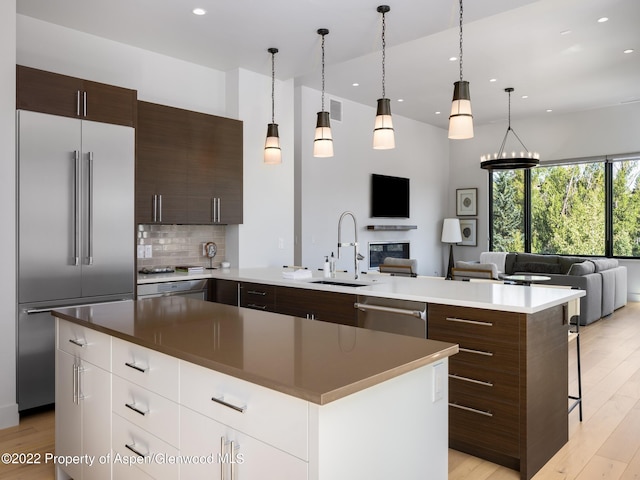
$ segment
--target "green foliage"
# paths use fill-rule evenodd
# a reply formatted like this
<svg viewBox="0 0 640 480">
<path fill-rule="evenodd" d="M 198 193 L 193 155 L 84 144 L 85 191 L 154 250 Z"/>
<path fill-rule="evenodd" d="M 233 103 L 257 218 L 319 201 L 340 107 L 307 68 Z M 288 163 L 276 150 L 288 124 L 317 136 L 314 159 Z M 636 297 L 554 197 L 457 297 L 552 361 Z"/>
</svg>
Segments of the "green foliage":
<svg viewBox="0 0 640 480">
<path fill-rule="evenodd" d="M 493 173 L 493 251 L 511 252 L 524 251 L 524 178 L 523 171 L 513 170 L 507 170 Z"/>
<path fill-rule="evenodd" d="M 590 163 L 536 168 L 531 171 L 531 197 L 532 253 L 587 255 L 605 255 L 605 164 L 601 162 Z M 613 199 L 613 256 L 640 257 L 640 160 L 614 162 L 612 183 Z M 493 251 L 524 251 L 524 176 L 521 170 L 493 172 Z"/>
</svg>

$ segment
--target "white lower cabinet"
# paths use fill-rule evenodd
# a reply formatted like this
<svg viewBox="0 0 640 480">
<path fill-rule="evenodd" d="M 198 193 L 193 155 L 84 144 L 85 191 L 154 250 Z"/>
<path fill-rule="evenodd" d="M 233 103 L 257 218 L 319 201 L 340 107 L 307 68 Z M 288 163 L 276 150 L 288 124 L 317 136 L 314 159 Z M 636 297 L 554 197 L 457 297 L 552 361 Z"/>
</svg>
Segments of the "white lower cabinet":
<svg viewBox="0 0 640 480">
<path fill-rule="evenodd" d="M 111 466 L 108 460 L 111 450 L 111 376 L 109 372 L 88 362 L 61 350 L 56 351 L 56 430 L 55 435 L 56 455 L 71 459 L 67 462 L 58 462 L 56 475 L 58 479 L 72 478 L 76 480 L 88 479 L 93 480 L 106 480 L 111 478 Z"/>
<path fill-rule="evenodd" d="M 306 480 L 308 476 L 308 466 L 307 462 L 225 425 L 185 407 L 181 407 L 181 479 L 205 478 L 215 480 Z"/>
</svg>

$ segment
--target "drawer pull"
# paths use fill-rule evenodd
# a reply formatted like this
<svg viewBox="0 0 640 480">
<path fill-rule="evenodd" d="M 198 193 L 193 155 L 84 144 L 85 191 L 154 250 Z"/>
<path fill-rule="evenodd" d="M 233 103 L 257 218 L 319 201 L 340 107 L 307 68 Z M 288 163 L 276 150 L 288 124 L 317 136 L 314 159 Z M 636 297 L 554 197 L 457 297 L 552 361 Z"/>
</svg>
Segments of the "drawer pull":
<svg viewBox="0 0 640 480">
<path fill-rule="evenodd" d="M 449 374 L 449 378 L 452 378 L 458 380 L 464 381 L 481 385 L 491 387 L 493 387 L 493 383 L 474 379 L 454 374 Z"/>
<path fill-rule="evenodd" d="M 69 342 L 73 344 L 82 348 L 86 347 L 88 343 L 73 339 L 69 339 Z"/>
<path fill-rule="evenodd" d="M 142 373 L 146 373 L 148 369 L 148 368 L 141 367 L 137 365 L 134 363 L 129 362 L 125 362 L 125 364 L 126 366 Z"/>
<path fill-rule="evenodd" d="M 482 321 L 470 320 L 453 317 L 446 317 L 446 320 L 449 321 L 453 322 L 470 324 L 484 326 L 489 326 L 489 327 L 493 326 L 493 322 L 486 322 Z"/>
<path fill-rule="evenodd" d="M 254 290 L 248 290 L 247 293 L 253 295 L 267 296 L 267 292 Z"/>
<path fill-rule="evenodd" d="M 135 447 L 135 443 L 131 445 L 125 443 L 125 447 L 140 457 L 145 458 L 147 457 L 147 454 L 144 454 L 138 451 Z"/>
<path fill-rule="evenodd" d="M 459 351 L 462 352 L 470 353 L 485 356 L 494 356 L 493 352 L 483 351 L 465 348 L 459 347 Z"/>
<path fill-rule="evenodd" d="M 485 411 L 462 405 L 461 405 L 454 403 L 449 403 L 449 406 L 452 407 L 478 414 L 489 417 L 493 417 L 493 413 Z"/>
<path fill-rule="evenodd" d="M 247 304 L 247 308 L 250 308 L 262 310 L 266 310 L 266 305 L 259 305 L 251 303 L 252 304 Z"/>
<path fill-rule="evenodd" d="M 145 415 L 150 412 L 147 411 L 144 411 L 137 408 L 135 404 L 125 404 L 126 407 L 135 412 L 143 416 L 147 416 Z"/>
<path fill-rule="evenodd" d="M 238 412 L 243 413 L 246 411 L 246 406 L 241 407 L 237 406 L 225 401 L 223 397 L 215 398 L 217 397 L 212 397 L 211 399 L 212 401 L 232 409 Z"/>
</svg>

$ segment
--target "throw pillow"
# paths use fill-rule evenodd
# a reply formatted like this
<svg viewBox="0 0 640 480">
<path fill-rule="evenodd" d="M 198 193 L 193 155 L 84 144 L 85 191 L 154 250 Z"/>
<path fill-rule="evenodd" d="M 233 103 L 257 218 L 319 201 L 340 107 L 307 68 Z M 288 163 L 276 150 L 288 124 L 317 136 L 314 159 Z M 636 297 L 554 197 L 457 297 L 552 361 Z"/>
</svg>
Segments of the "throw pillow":
<svg viewBox="0 0 640 480">
<path fill-rule="evenodd" d="M 517 261 L 514 265 L 513 270 L 515 272 L 529 273 L 552 274 L 562 274 L 561 265 L 554 263 L 530 262 L 521 263 Z"/>
</svg>

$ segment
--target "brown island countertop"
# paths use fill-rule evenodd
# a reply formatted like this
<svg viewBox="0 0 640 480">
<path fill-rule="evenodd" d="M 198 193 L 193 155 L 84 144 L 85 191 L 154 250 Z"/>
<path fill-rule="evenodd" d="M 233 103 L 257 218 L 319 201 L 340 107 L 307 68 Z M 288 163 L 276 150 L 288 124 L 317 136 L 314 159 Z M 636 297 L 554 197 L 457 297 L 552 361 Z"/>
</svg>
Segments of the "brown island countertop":
<svg viewBox="0 0 640 480">
<path fill-rule="evenodd" d="M 457 353 L 459 347 L 454 344 L 376 331 L 214 303 L 177 296 L 56 309 L 54 316 L 225 374 L 318 404 L 323 405 Z"/>
</svg>

